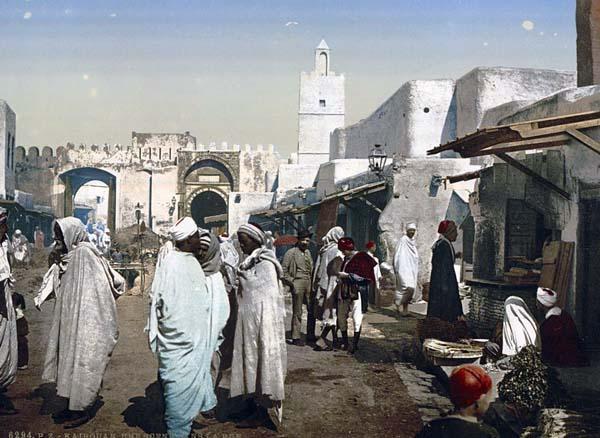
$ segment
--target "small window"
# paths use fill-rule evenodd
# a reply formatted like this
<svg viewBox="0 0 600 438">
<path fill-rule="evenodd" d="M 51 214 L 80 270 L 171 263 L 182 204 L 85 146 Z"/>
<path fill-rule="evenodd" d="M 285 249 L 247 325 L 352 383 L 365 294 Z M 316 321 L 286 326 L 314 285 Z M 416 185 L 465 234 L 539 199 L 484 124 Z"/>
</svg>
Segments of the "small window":
<svg viewBox="0 0 600 438">
<path fill-rule="evenodd" d="M 324 100 L 319 100 L 319 103 L 320 107 L 325 108 L 326 106 L 326 101 Z"/>
<path fill-rule="evenodd" d="M 430 111 L 429 107 L 425 107 L 423 111 L 425 112 L 423 113 L 429 113 Z"/>
</svg>

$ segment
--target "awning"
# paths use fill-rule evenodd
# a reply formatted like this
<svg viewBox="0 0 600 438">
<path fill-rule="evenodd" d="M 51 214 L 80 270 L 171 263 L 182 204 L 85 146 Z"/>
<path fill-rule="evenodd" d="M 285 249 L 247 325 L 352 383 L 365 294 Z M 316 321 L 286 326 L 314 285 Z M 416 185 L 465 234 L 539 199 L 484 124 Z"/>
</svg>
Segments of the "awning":
<svg viewBox="0 0 600 438">
<path fill-rule="evenodd" d="M 592 111 L 529 121 L 494 127 L 480 129 L 466 136 L 429 150 L 427 154 L 432 155 L 451 150 L 458 153 L 465 158 L 489 155 L 494 155 L 521 171 L 546 187 L 556 192 L 565 198 L 570 199 L 570 194 L 518 160 L 508 154 L 512 152 L 532 150 L 566 145 L 570 140 L 575 139 L 594 152 L 600 154 L 600 143 L 582 132 L 581 129 L 585 129 L 600 126 L 600 111 Z M 480 177 L 476 171 L 472 173 L 452 176 L 446 178 L 452 182 Z"/>
<path fill-rule="evenodd" d="M 284 205 L 278 208 L 273 208 L 254 212 L 250 214 L 256 216 L 260 216 L 268 218 L 274 218 L 283 216 L 296 215 L 302 214 L 312 209 L 318 208 L 323 203 L 337 199 L 341 201 L 348 201 L 357 198 L 361 198 L 366 201 L 369 205 L 381 212 L 379 208 L 371 204 L 368 200 L 363 198 L 369 194 L 374 193 L 386 189 L 386 181 L 378 181 L 376 182 L 367 184 L 343 191 L 337 192 L 325 197 L 318 202 L 304 206 Z"/>
<path fill-rule="evenodd" d="M 578 130 L 600 126 L 600 111 L 593 111 L 511 124 L 480 129 L 470 134 L 427 151 L 428 156 L 451 150 L 458 153 L 464 158 L 527 150 L 538 149 L 563 145 L 567 143 L 571 138 L 575 138 L 594 151 L 600 153 L 599 143 Z"/>
</svg>

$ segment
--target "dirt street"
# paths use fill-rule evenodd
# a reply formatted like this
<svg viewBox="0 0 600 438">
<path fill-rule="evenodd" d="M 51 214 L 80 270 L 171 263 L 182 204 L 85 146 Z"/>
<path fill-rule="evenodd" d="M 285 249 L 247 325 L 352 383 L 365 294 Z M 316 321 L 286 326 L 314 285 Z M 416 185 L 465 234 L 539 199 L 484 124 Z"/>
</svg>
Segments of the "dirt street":
<svg viewBox="0 0 600 438">
<path fill-rule="evenodd" d="M 225 436 L 246 437 L 269 436 L 307 437 L 316 436 L 413 436 L 421 427 L 420 415 L 382 345 L 380 332 L 365 326 L 360 353 L 352 357 L 343 352 L 315 352 L 309 347 L 288 346 L 288 370 L 283 425 L 277 433 L 267 429 L 245 430 L 236 429 L 234 422 L 228 422 L 205 425 L 198 423 L 194 431 L 197 436 Z M 19 371 L 17 382 L 10 387 L 8 394 L 20 414 L 9 417 L 0 417 L 1 437 L 7 437 L 44 436 L 67 438 L 91 433 L 114 434 L 118 437 L 142 437 L 146 434 L 165 433 L 161 411 L 161 392 L 156 380 L 157 372 L 156 361 L 147 346 L 147 339 L 143 331 L 147 312 L 147 297 L 124 296 L 118 300 L 120 339 L 104 379 L 101 407 L 91 422 L 73 431 L 64 431 L 62 426 L 53 424 L 51 414 L 61 408 L 54 395 L 54 386 L 40 381 L 46 345 L 45 336 L 49 328 L 53 303 L 48 301 L 39 313 L 33 306 L 33 282 L 29 282 L 22 292 L 26 296 L 28 308 L 26 313 L 30 326 L 29 340 L 31 356 L 29 370 Z M 291 303 L 288 299 L 288 320 L 291 312 Z M 376 314 L 368 314 L 367 319 L 376 318 Z"/>
</svg>

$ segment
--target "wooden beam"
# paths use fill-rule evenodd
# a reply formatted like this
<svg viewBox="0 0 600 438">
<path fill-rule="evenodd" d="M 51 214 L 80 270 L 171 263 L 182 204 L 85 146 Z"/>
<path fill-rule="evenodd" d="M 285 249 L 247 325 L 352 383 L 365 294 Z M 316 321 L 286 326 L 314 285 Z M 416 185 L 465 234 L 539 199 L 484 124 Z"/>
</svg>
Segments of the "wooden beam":
<svg viewBox="0 0 600 438">
<path fill-rule="evenodd" d="M 382 213 L 382 210 L 375 205 L 367 199 L 361 196 L 357 198 L 361 200 L 364 202 L 370 207 L 380 214 Z"/>
<path fill-rule="evenodd" d="M 466 181 L 478 178 L 480 177 L 481 172 L 479 169 L 478 171 L 470 172 L 465 173 L 446 177 L 446 180 L 451 184 L 462 181 Z"/>
<path fill-rule="evenodd" d="M 463 154 L 464 157 L 468 158 L 477 156 L 481 156 L 495 154 L 503 152 L 514 152 L 526 150 L 542 149 L 552 147 L 562 146 L 571 139 L 566 135 L 563 136 L 547 137 L 549 139 L 553 139 L 557 138 L 556 140 L 546 141 L 538 141 L 534 143 L 528 140 L 516 142 L 506 143 L 499 146 L 501 147 L 493 147 L 472 153 L 473 154 Z"/>
<path fill-rule="evenodd" d="M 600 154 L 600 142 L 599 142 L 578 130 L 576 129 L 568 129 L 566 132 L 572 137 L 576 139 L 595 153 Z"/>
<path fill-rule="evenodd" d="M 565 132 L 570 129 L 582 129 L 600 126 L 600 119 L 592 119 L 584 121 L 569 123 L 546 127 L 545 128 L 531 129 L 531 127 L 519 126 L 511 126 L 511 128 L 519 133 L 522 138 L 528 138 Z"/>
<path fill-rule="evenodd" d="M 538 182 L 547 188 L 554 191 L 562 196 L 568 200 L 572 199 L 571 198 L 570 194 L 553 183 L 528 167 L 519 161 L 514 158 L 503 152 L 495 154 L 495 155 L 510 165 L 516 168 L 527 175 L 531 177 Z"/>
</svg>

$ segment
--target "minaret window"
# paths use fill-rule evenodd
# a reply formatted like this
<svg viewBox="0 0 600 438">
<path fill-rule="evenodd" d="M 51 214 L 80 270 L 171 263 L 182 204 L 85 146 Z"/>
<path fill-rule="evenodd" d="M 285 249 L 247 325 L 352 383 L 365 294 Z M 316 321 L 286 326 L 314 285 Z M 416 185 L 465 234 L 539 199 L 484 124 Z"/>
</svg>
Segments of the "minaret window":
<svg viewBox="0 0 600 438">
<path fill-rule="evenodd" d="M 326 100 L 322 99 L 323 100 L 319 100 L 319 105 L 321 108 L 325 108 L 326 106 Z"/>
</svg>

